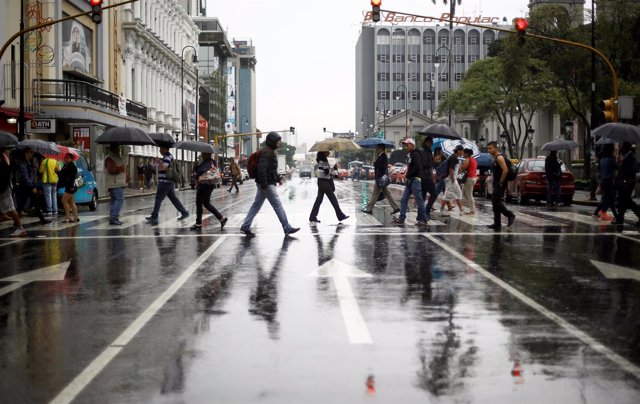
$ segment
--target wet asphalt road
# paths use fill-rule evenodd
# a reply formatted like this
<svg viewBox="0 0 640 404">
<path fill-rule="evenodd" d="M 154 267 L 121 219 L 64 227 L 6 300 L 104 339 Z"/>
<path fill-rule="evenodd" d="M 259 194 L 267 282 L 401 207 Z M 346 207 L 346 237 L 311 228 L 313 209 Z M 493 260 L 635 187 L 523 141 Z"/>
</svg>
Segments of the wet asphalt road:
<svg viewBox="0 0 640 404">
<path fill-rule="evenodd" d="M 409 213 L 406 227 L 393 227 L 389 207 L 378 203 L 372 217 L 358 211 L 370 192 L 371 182 L 339 182 L 337 196 L 349 219 L 340 226 L 327 200 L 321 209 L 317 228 L 306 223 L 317 191 L 315 181 L 294 179 L 279 189 L 291 223 L 303 229 L 293 237 L 286 238 L 268 202 L 253 223 L 258 237 L 248 240 L 238 230 L 255 192 L 253 183 L 246 182 L 238 195 L 216 189 L 212 202 L 230 219 L 223 232 L 214 217 L 205 218 L 202 235 L 187 229 L 195 220 L 195 214 L 184 223 L 177 221 L 177 212 L 166 199 L 157 228 L 144 223 L 154 198 L 127 199 L 122 229 L 107 226 L 108 205 L 104 204 L 94 213 L 82 209 L 81 224 L 28 224 L 30 239 L 10 240 L 8 223 L 0 223 L 0 395 L 2 403 L 371 403 L 461 402 L 466 403 L 637 403 L 640 390 L 640 234 L 630 226 L 620 231 L 589 218 L 591 208 L 573 207 L 550 211 L 540 206 L 509 206 L 519 215 L 514 226 L 496 233 L 485 228 L 491 221 L 490 202 L 478 198 L 479 215 L 437 217 L 426 230 L 414 227 L 415 209 Z M 193 190 L 178 193 L 191 212 L 195 212 Z M 58 278 L 51 269 L 25 276 L 31 271 L 58 265 Z M 391 186 L 398 202 L 403 188 Z"/>
</svg>

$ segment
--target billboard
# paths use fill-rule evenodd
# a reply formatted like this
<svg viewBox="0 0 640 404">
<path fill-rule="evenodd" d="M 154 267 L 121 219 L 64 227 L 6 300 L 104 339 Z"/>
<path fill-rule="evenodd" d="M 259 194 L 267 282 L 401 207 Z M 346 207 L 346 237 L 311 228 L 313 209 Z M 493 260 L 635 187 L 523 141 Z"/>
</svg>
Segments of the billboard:
<svg viewBox="0 0 640 404">
<path fill-rule="evenodd" d="M 89 74 L 93 74 L 93 31 L 75 20 L 67 20 L 62 23 L 62 38 L 63 42 L 62 51 L 62 61 L 63 69 L 69 69 Z"/>
</svg>

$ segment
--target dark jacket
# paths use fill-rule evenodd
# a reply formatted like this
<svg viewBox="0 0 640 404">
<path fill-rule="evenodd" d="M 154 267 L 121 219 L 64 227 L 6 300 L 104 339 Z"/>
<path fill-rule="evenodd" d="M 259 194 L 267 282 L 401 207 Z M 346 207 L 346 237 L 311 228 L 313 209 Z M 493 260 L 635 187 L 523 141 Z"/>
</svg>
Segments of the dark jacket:
<svg viewBox="0 0 640 404">
<path fill-rule="evenodd" d="M 385 152 L 381 152 L 378 156 L 374 163 L 374 167 L 375 177 L 377 180 L 387 173 L 388 167 L 388 158 Z"/>
<path fill-rule="evenodd" d="M 422 158 L 421 154 L 418 150 L 414 149 L 411 153 L 408 154 L 407 158 L 407 162 L 408 166 L 406 175 L 407 179 L 417 178 L 421 178 L 422 174 Z"/>
<path fill-rule="evenodd" d="M 33 165 L 29 161 L 22 159 L 19 164 L 20 180 L 20 185 L 25 188 L 32 189 L 36 187 L 36 178 L 35 169 Z"/>
<path fill-rule="evenodd" d="M 432 173 L 434 164 L 434 160 L 431 148 L 422 148 L 422 173 L 421 178 L 427 178 L 432 176 Z"/>
<path fill-rule="evenodd" d="M 547 156 L 545 160 L 545 172 L 548 178 L 550 176 L 558 178 L 561 176 L 561 165 L 557 158 L 558 157 Z"/>
<path fill-rule="evenodd" d="M 67 190 L 75 190 L 75 184 L 74 184 L 77 174 L 77 168 L 74 162 L 66 163 L 58 174 L 59 178 L 58 186 L 63 187 Z"/>
<path fill-rule="evenodd" d="M 261 188 L 265 188 L 270 185 L 275 185 L 280 181 L 277 173 L 277 157 L 275 151 L 277 149 L 277 145 L 281 138 L 281 136 L 274 132 L 269 132 L 265 141 L 265 147 L 261 149 L 256 172 L 256 182 Z"/>
<path fill-rule="evenodd" d="M 635 184 L 637 163 L 637 160 L 635 156 L 632 152 L 627 152 L 629 153 L 625 154 L 621 162 L 618 172 L 618 177 L 632 184 Z"/>
<path fill-rule="evenodd" d="M 0 155 L 0 192 L 5 191 L 10 184 L 11 178 L 11 172 L 10 167 L 5 161 L 4 156 Z"/>
</svg>

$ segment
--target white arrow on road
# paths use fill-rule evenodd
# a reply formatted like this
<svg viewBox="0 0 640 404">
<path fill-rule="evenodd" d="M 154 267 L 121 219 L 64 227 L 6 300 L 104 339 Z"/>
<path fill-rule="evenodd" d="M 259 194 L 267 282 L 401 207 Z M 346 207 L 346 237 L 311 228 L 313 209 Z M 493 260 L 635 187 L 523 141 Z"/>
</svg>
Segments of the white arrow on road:
<svg viewBox="0 0 640 404">
<path fill-rule="evenodd" d="M 592 264 L 602 272 L 607 279 L 630 279 L 640 281 L 640 271 L 631 269 L 616 265 L 594 260 L 590 260 Z"/>
<path fill-rule="evenodd" d="M 66 272 L 70 264 L 70 260 L 56 265 L 15 275 L 10 277 L 0 279 L 0 282 L 15 282 L 5 287 L 0 288 L 0 297 L 32 282 L 41 281 L 60 281 L 64 280 Z"/>
<path fill-rule="evenodd" d="M 371 344 L 372 342 L 367 326 L 362 316 L 355 296 L 348 278 L 353 277 L 365 278 L 373 276 L 336 259 L 331 259 L 309 275 L 315 277 L 328 277 L 333 278 L 343 318 L 349 339 L 352 344 Z"/>
</svg>

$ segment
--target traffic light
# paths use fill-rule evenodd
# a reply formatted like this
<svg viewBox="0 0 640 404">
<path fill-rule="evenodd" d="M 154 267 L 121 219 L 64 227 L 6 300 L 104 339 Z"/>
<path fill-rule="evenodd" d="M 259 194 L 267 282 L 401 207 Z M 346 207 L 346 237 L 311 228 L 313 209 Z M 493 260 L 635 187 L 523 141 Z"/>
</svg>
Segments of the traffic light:
<svg viewBox="0 0 640 404">
<path fill-rule="evenodd" d="M 102 10 L 103 0 L 90 0 L 91 10 L 91 18 L 93 22 L 97 24 L 101 23 L 102 19 Z"/>
<path fill-rule="evenodd" d="M 517 18 L 514 20 L 514 24 L 517 35 L 517 45 L 521 47 L 525 44 L 526 29 L 528 25 L 528 23 L 526 19 L 522 18 Z"/>
<path fill-rule="evenodd" d="M 291 126 L 290 129 L 290 133 L 293 135 L 295 135 L 295 127 Z"/>
<path fill-rule="evenodd" d="M 380 20 L 380 9 L 382 0 L 371 0 L 372 11 L 372 15 L 371 18 L 373 22 L 379 22 Z"/>
<path fill-rule="evenodd" d="M 618 107 L 617 100 L 613 98 L 610 99 L 607 99 L 602 101 L 600 105 L 603 110 L 604 116 L 604 120 L 607 122 L 618 122 Z"/>
</svg>

